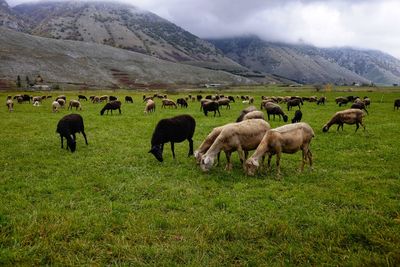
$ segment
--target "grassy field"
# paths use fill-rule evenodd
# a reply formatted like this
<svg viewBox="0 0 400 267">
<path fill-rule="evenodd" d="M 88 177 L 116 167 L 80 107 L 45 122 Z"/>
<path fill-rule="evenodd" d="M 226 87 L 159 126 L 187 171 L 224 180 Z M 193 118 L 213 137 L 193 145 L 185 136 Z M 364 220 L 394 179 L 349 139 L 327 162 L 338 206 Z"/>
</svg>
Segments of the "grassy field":
<svg viewBox="0 0 400 267">
<path fill-rule="evenodd" d="M 173 161 L 169 145 L 164 146 L 164 163 L 159 162 L 148 152 L 153 129 L 160 119 L 184 113 L 192 114 L 197 124 L 194 139 L 196 149 L 213 127 L 234 121 L 246 104 L 233 103 L 231 110 L 221 110 L 221 117 L 206 117 L 200 112 L 198 103 L 189 103 L 189 109 L 162 109 L 158 99 L 156 113 L 147 116 L 143 114 L 142 93 L 122 92 L 97 92 L 97 94 L 132 95 L 135 103 L 122 105 L 122 115 L 98 115 L 103 105 L 83 102 L 83 110 L 78 112 L 83 116 L 89 145 L 85 145 L 82 135 L 77 134 L 77 152 L 71 153 L 60 148 L 60 140 L 55 131 L 58 120 L 70 112 L 65 109 L 59 113 L 51 113 L 51 100 L 47 100 L 39 108 L 26 104 L 15 104 L 15 112 L 8 113 L 3 103 L 0 114 L 0 265 L 134 265 L 173 266 L 180 265 L 203 266 L 276 266 L 305 265 L 322 266 L 400 266 L 400 111 L 393 111 L 393 100 L 400 97 L 400 93 L 388 90 L 369 92 L 325 92 L 329 102 L 324 106 L 306 102 L 302 108 L 304 121 L 312 126 L 316 135 L 311 144 L 314 160 L 314 170 L 307 169 L 302 173 L 297 172 L 302 154 L 283 155 L 281 160 L 282 176 L 280 180 L 275 177 L 275 167 L 269 174 L 247 177 L 243 172 L 237 154 L 233 154 L 234 169 L 228 174 L 222 166 L 215 167 L 207 174 L 202 173 L 193 158 L 187 158 L 188 142 L 175 145 L 177 159 Z M 334 96 L 369 95 L 373 102 L 365 119 L 367 130 L 354 132 L 355 126 L 344 125 L 344 132 L 337 132 L 334 125 L 328 133 L 322 133 L 322 127 L 336 111 L 343 109 L 334 104 Z M 234 95 L 250 94 L 256 98 L 255 106 L 259 107 L 260 95 L 323 95 L 310 90 L 287 92 L 277 88 L 259 88 L 252 93 L 235 91 Z M 78 92 L 64 92 L 68 99 L 77 98 Z M 273 128 L 284 124 L 277 120 L 269 122 Z M 186 93 L 168 96 L 175 100 Z M 9 93 L 3 92 L 0 97 L 4 101 Z M 292 118 L 294 109 L 287 114 Z M 52 92 L 53 97 L 60 93 Z M 94 93 L 84 92 L 87 96 Z"/>
</svg>

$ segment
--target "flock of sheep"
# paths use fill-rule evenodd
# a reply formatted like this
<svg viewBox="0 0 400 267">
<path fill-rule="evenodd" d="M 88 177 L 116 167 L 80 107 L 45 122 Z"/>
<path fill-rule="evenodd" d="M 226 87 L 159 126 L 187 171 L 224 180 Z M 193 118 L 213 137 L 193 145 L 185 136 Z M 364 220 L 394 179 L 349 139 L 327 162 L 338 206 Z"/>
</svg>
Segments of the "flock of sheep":
<svg viewBox="0 0 400 267">
<path fill-rule="evenodd" d="M 325 104 L 326 97 L 291 97 L 263 97 L 259 110 L 254 106 L 249 106 L 240 113 L 236 121 L 213 129 L 197 149 L 193 149 L 193 137 L 196 125 L 195 119 L 189 115 L 179 115 L 172 118 L 160 120 L 153 133 L 151 141 L 151 152 L 161 163 L 164 144 L 170 142 L 173 157 L 175 158 L 174 145 L 188 139 L 189 145 L 189 156 L 194 155 L 197 163 L 203 171 L 209 171 L 215 164 L 215 160 L 219 164 L 220 153 L 224 151 L 227 161 L 225 170 L 232 170 L 231 154 L 237 151 L 246 175 L 254 175 L 263 164 L 264 158 L 268 155 L 267 166 L 269 170 L 272 156 L 276 155 L 277 174 L 280 175 L 280 160 L 282 153 L 295 153 L 301 150 L 302 154 L 301 171 L 307 162 L 312 168 L 312 154 L 310 150 L 310 144 L 314 135 L 313 129 L 306 123 L 300 122 L 302 118 L 301 105 L 306 101 Z M 150 97 L 142 96 L 145 104 L 144 114 L 155 111 L 156 102 L 154 98 L 161 98 L 162 108 L 170 107 L 177 108 L 177 104 L 184 108 L 188 106 L 188 101 L 200 101 L 200 108 L 207 117 L 209 111 L 220 114 L 219 110 L 222 105 L 228 109 L 235 100 L 233 96 L 209 95 L 204 98 L 200 95 L 193 97 L 179 98 L 176 102 L 163 95 L 156 94 Z M 340 106 L 351 101 L 352 105 L 349 109 L 335 113 L 331 119 L 323 126 L 323 132 L 327 132 L 332 125 L 337 124 L 339 129 L 345 124 L 356 124 L 356 132 L 361 124 L 364 129 L 363 118 L 371 101 L 366 97 L 362 99 L 353 96 L 336 98 L 335 102 Z M 56 132 L 60 134 L 62 149 L 64 137 L 67 141 L 67 148 L 73 153 L 76 149 L 76 133 L 83 133 L 86 145 L 88 144 L 84 128 L 83 117 L 78 114 L 70 114 L 63 117 L 58 123 Z M 90 96 L 90 101 L 97 103 L 105 102 L 105 106 L 100 110 L 101 116 L 107 111 L 119 110 L 120 115 L 122 102 L 113 96 Z M 272 129 L 264 117 L 263 109 L 265 109 L 269 121 L 271 115 L 287 123 L 288 117 L 280 105 L 285 102 L 289 111 L 292 107 L 298 107 L 290 124 Z M 13 97 L 8 96 L 6 103 L 9 111 L 13 111 L 14 106 L 13 99 L 20 103 L 33 101 L 33 105 L 38 105 L 49 96 L 33 97 L 26 95 L 18 95 Z M 60 95 L 52 103 L 52 111 L 56 112 L 66 105 L 66 96 Z M 89 101 L 85 96 L 79 95 L 77 100 L 70 100 L 68 109 L 76 108 L 82 110 L 81 100 Z M 254 104 L 254 98 L 247 96 L 236 96 L 236 101 L 250 104 Z M 394 101 L 394 109 L 400 108 L 400 98 Z M 125 103 L 133 103 L 132 97 L 126 96 Z M 248 159 L 248 151 L 256 151 Z"/>
</svg>

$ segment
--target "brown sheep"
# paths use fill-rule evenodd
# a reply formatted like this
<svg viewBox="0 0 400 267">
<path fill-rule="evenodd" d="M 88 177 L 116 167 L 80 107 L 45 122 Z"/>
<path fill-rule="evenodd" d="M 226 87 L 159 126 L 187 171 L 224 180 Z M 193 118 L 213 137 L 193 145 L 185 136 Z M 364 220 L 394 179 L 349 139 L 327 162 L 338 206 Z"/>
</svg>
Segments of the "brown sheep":
<svg viewBox="0 0 400 267">
<path fill-rule="evenodd" d="M 348 109 L 346 110 L 337 112 L 329 121 L 328 123 L 324 125 L 323 130 L 323 132 L 327 132 L 332 125 L 334 124 L 338 124 L 337 130 L 338 132 L 341 126 L 343 132 L 343 125 L 346 124 L 356 124 L 356 131 L 355 129 L 356 133 L 360 125 L 363 126 L 363 127 L 365 131 L 365 126 L 362 121 L 365 114 L 362 110 L 358 109 Z"/>
</svg>

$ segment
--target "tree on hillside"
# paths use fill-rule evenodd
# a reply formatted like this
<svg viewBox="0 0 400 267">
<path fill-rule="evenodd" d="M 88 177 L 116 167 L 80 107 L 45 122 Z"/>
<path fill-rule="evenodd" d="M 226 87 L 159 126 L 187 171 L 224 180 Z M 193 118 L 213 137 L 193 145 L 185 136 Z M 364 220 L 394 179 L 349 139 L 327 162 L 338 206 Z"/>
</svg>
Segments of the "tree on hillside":
<svg viewBox="0 0 400 267">
<path fill-rule="evenodd" d="M 17 76 L 17 80 L 16 84 L 19 89 L 21 86 L 21 79 L 19 75 Z"/>
<path fill-rule="evenodd" d="M 25 79 L 26 81 L 26 87 L 29 87 L 30 83 L 30 80 L 28 76 L 27 75 Z"/>
</svg>

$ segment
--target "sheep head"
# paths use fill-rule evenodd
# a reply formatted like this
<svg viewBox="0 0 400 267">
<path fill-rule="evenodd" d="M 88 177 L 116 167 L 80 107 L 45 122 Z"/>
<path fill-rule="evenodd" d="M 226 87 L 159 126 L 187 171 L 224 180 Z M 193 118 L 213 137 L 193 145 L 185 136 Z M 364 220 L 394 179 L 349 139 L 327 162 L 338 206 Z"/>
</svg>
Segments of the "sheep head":
<svg viewBox="0 0 400 267">
<path fill-rule="evenodd" d="M 284 114 L 283 117 L 284 122 L 287 122 L 288 120 L 288 116 Z"/>
<path fill-rule="evenodd" d="M 71 135 L 70 138 L 67 138 L 67 148 L 69 148 L 72 153 L 75 152 L 76 148 L 76 142 L 75 140 Z"/>
<path fill-rule="evenodd" d="M 201 161 L 203 154 L 204 153 L 200 153 L 197 149 L 195 152 L 194 150 L 194 156 L 196 160 L 196 163 L 199 165 Z"/>
<path fill-rule="evenodd" d="M 254 176 L 256 172 L 257 168 L 258 170 L 259 165 L 258 161 L 257 161 L 253 158 L 249 158 L 245 163 L 245 170 L 246 174 L 250 176 Z"/>
<path fill-rule="evenodd" d="M 163 162 L 163 157 L 162 155 L 163 151 L 161 145 L 154 145 L 148 153 L 152 153 L 156 158 L 159 162 Z"/>
<path fill-rule="evenodd" d="M 323 129 L 321 130 L 324 132 L 328 132 L 329 128 L 328 125 L 324 125 Z"/>
<path fill-rule="evenodd" d="M 213 165 L 214 161 L 214 159 L 212 157 L 203 155 L 201 159 L 200 165 L 200 169 L 201 168 L 203 172 L 206 172 L 210 170 Z"/>
</svg>

